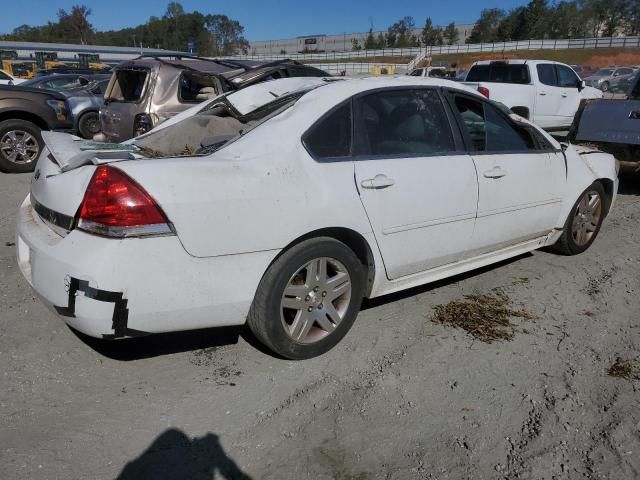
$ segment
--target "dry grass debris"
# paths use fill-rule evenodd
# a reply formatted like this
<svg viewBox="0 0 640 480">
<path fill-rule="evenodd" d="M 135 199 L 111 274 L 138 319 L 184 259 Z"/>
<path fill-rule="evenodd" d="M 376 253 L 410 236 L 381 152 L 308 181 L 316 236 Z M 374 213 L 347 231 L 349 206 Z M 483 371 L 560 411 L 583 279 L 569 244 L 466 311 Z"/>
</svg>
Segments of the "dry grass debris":
<svg viewBox="0 0 640 480">
<path fill-rule="evenodd" d="M 436 305 L 431 319 L 434 323 L 461 328 L 477 339 L 487 343 L 497 340 L 511 340 L 514 335 L 516 325 L 511 322 L 511 318 L 533 319 L 532 315 L 522 308 L 518 309 L 510 307 L 511 301 L 507 294 L 500 290 L 496 290 L 492 293 L 465 295 L 463 300 L 455 300 L 443 305 Z"/>
<path fill-rule="evenodd" d="M 624 360 L 617 356 L 615 362 L 609 367 L 608 371 L 608 375 L 613 377 L 627 379 L 627 380 L 640 379 L 640 375 L 632 362 L 628 360 Z"/>
</svg>

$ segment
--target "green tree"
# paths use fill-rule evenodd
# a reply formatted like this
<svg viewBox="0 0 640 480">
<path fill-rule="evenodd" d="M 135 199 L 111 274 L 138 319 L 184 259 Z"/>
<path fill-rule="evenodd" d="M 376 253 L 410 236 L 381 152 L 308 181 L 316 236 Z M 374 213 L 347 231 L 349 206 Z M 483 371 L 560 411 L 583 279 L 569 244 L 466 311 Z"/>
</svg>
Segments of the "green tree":
<svg viewBox="0 0 640 480">
<path fill-rule="evenodd" d="M 351 41 L 352 47 L 352 51 L 361 51 L 362 49 L 362 47 L 359 42 L 358 39 L 354 38 L 352 38 Z"/>
<path fill-rule="evenodd" d="M 378 47 L 375 36 L 374 36 L 372 27 L 370 29 L 367 36 L 365 40 L 364 47 L 365 50 L 372 50 L 378 48 Z"/>
<path fill-rule="evenodd" d="M 73 5 L 70 12 L 60 8 L 58 11 L 59 26 L 65 38 L 71 38 L 75 37 L 75 41 L 78 41 L 82 44 L 86 44 L 89 40 L 90 35 L 93 33 L 93 27 L 88 21 L 88 17 L 91 13 L 91 9 L 84 5 Z"/>
<path fill-rule="evenodd" d="M 459 39 L 459 33 L 456 27 L 454 22 L 449 23 L 444 30 L 443 35 L 445 41 L 447 45 L 453 45 L 458 43 Z"/>
<path fill-rule="evenodd" d="M 480 17 L 474 26 L 471 33 L 466 42 L 467 43 L 483 43 L 496 41 L 498 27 L 501 21 L 505 18 L 506 14 L 504 10 L 496 8 L 482 10 Z"/>
</svg>

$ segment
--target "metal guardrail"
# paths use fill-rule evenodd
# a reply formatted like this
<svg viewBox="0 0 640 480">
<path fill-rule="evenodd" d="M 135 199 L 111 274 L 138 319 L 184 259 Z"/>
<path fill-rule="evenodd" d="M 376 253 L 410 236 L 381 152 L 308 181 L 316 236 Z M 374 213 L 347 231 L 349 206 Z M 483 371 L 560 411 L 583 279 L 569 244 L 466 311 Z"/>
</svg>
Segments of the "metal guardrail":
<svg viewBox="0 0 640 480">
<path fill-rule="evenodd" d="M 301 61 L 320 60 L 331 60 L 376 57 L 423 57 L 427 55 L 440 55 L 466 53 L 495 52 L 500 52 L 524 50 L 542 50 L 600 48 L 640 48 L 640 35 L 631 37 L 613 37 L 546 40 L 524 40 L 520 41 L 472 44 L 449 45 L 405 48 L 367 50 L 340 52 L 273 54 L 243 55 L 234 57 L 244 59 L 270 61 L 289 58 Z"/>
</svg>

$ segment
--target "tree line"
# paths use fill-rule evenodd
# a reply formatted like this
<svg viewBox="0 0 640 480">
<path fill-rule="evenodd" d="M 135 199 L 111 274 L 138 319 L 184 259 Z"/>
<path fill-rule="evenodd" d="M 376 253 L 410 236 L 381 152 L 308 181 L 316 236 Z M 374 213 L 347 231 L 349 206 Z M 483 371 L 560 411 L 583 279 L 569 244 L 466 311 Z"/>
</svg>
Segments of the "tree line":
<svg viewBox="0 0 640 480">
<path fill-rule="evenodd" d="M 239 22 L 221 14 L 203 14 L 197 11 L 187 13 L 179 2 L 169 2 L 163 17 L 151 16 L 146 23 L 133 27 L 109 31 L 96 31 L 88 20 L 92 10 L 84 5 L 74 5 L 69 12 L 59 8 L 58 21 L 39 26 L 21 25 L 0 39 L 37 42 L 95 44 L 159 48 L 184 51 L 193 44 L 193 51 L 206 56 L 226 55 L 248 52 L 249 44 L 244 37 L 244 28 Z M 533 39 L 556 39 L 615 36 L 619 34 L 640 35 L 640 0 L 561 0 L 552 4 L 549 0 L 532 0 L 525 6 L 517 7 L 508 11 L 496 8 L 484 9 L 466 40 L 467 43 L 483 43 Z M 453 22 L 444 27 L 434 26 L 432 19 L 427 17 L 422 29 L 418 31 L 413 17 L 405 16 L 388 27 L 387 31 L 375 34 L 372 27 L 363 42 L 352 39 L 353 51 L 363 50 L 458 44 L 461 35 Z"/>
<path fill-rule="evenodd" d="M 633 36 L 640 34 L 640 0 L 571 0 L 552 3 L 547 0 L 531 0 L 527 5 L 515 8 L 508 11 L 496 8 L 484 9 L 469 35 L 466 39 L 466 43 L 485 43 L 534 39 L 558 39 L 614 36 L 619 34 Z M 459 42 L 459 32 L 453 22 L 443 28 L 434 26 L 431 18 L 428 16 L 421 31 L 417 31 L 413 17 L 407 16 L 388 27 L 387 31 L 376 36 L 371 28 L 363 44 L 356 39 L 352 39 L 352 50 L 414 47 L 425 46 L 452 45 Z"/>
<path fill-rule="evenodd" d="M 187 50 L 189 45 L 193 45 L 193 51 L 205 56 L 228 55 L 248 51 L 249 43 L 244 37 L 244 28 L 239 22 L 221 14 L 203 14 L 197 11 L 187 13 L 179 2 L 169 2 L 163 17 L 151 16 L 146 23 L 133 27 L 109 31 L 96 31 L 88 20 L 92 10 L 84 5 L 74 5 L 70 11 L 58 9 L 58 22 L 49 22 L 45 25 L 37 26 L 22 25 L 16 28 L 9 34 L 0 36 L 3 40 L 58 43 L 71 43 L 158 48 L 181 51 Z"/>
</svg>

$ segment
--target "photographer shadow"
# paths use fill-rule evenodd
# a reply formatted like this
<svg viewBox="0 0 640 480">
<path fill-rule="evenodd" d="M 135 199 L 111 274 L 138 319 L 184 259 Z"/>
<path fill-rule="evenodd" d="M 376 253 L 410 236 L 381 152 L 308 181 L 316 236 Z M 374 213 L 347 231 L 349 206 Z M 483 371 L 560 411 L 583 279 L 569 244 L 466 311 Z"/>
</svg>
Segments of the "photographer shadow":
<svg viewBox="0 0 640 480">
<path fill-rule="evenodd" d="M 191 439 L 182 431 L 175 429 L 168 429 L 163 433 L 137 458 L 126 465 L 118 476 L 116 480 L 145 480 L 149 479 L 178 480 L 210 480 L 218 478 L 229 480 L 251 480 L 224 451 L 217 435 L 209 433 L 204 436 Z"/>
</svg>

